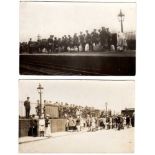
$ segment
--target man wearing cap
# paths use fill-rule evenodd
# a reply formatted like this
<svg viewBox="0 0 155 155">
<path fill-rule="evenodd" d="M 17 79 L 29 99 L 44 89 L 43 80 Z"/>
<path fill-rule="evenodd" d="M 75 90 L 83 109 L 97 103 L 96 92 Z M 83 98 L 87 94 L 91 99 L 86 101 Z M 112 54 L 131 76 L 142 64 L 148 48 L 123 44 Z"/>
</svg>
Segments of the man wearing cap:
<svg viewBox="0 0 155 155">
<path fill-rule="evenodd" d="M 104 50 L 105 50 L 106 44 L 106 28 L 104 27 L 102 27 L 99 34 L 100 38 L 101 45 L 103 49 Z"/>
<path fill-rule="evenodd" d="M 96 30 L 95 28 L 91 34 L 92 40 L 92 45 L 93 49 L 92 50 L 94 51 L 96 45 L 98 44 L 99 40 L 99 35 Z"/>
<path fill-rule="evenodd" d="M 82 47 L 82 50 L 84 53 L 85 49 L 85 37 L 83 33 L 81 32 L 80 31 L 79 40 Z"/>
<path fill-rule="evenodd" d="M 31 37 L 28 43 L 28 49 L 29 53 L 32 53 L 33 51 L 33 44 L 32 39 Z"/>
<path fill-rule="evenodd" d="M 30 105 L 30 100 L 29 102 L 30 97 L 27 97 L 27 99 L 24 103 L 25 108 L 25 112 L 26 118 L 29 118 L 31 106 Z"/>
<path fill-rule="evenodd" d="M 90 51 L 92 48 L 92 41 L 91 34 L 87 31 L 89 30 L 86 30 L 86 34 L 85 38 L 87 46 L 88 46 L 90 47 L 86 50 Z"/>
<path fill-rule="evenodd" d="M 74 51 L 76 48 L 79 52 L 79 39 L 77 35 L 77 33 L 75 33 L 73 37 L 73 41 Z"/>
<path fill-rule="evenodd" d="M 51 52 L 52 53 L 54 49 L 54 35 L 50 35 L 50 37 L 48 39 L 48 43 L 47 48 L 48 46 L 48 52 L 50 53 Z"/>
</svg>

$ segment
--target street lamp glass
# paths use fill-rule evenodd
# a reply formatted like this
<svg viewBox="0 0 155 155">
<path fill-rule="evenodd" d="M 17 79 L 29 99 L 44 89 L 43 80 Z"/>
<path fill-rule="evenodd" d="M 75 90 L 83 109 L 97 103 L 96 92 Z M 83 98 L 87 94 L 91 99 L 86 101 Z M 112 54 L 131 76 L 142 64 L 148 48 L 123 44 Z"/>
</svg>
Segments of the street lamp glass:
<svg viewBox="0 0 155 155">
<path fill-rule="evenodd" d="M 123 22 L 124 20 L 125 15 L 123 14 L 121 10 L 120 9 L 120 13 L 118 15 L 118 19 L 119 23 L 122 19 Z"/>
</svg>

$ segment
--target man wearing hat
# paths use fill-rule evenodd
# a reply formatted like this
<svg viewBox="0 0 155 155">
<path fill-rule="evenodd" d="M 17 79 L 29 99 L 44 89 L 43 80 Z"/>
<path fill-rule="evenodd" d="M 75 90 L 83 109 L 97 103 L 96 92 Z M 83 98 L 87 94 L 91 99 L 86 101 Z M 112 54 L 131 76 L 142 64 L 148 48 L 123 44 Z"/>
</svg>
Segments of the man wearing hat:
<svg viewBox="0 0 155 155">
<path fill-rule="evenodd" d="M 52 53 L 54 49 L 54 35 L 50 35 L 50 37 L 48 39 L 48 52 L 50 53 L 51 52 Z"/>
<path fill-rule="evenodd" d="M 81 32 L 80 31 L 79 40 L 82 47 L 82 50 L 84 53 L 85 49 L 85 37 L 83 33 Z"/>
<path fill-rule="evenodd" d="M 87 47 L 87 51 L 90 51 L 92 48 L 92 41 L 91 34 L 87 31 L 89 30 L 86 30 L 86 34 L 85 38 Z M 85 48 L 86 48 L 86 47 L 85 46 Z"/>
<path fill-rule="evenodd" d="M 30 100 L 29 102 L 30 97 L 27 97 L 27 99 L 24 103 L 25 108 L 25 112 L 26 118 L 29 118 L 31 106 L 30 105 Z"/>
</svg>

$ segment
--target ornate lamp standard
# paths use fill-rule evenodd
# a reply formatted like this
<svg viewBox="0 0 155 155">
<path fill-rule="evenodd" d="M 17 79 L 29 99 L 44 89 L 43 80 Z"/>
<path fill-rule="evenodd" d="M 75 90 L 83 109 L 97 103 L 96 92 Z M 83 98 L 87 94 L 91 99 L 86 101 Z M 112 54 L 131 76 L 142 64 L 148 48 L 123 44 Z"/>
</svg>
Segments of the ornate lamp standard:
<svg viewBox="0 0 155 155">
<path fill-rule="evenodd" d="M 121 12 L 123 11 L 121 9 L 120 12 L 118 15 L 118 19 L 121 24 L 121 31 L 123 34 L 123 23 L 125 15 Z"/>
<path fill-rule="evenodd" d="M 37 88 L 40 98 L 40 101 L 39 112 L 40 110 L 39 114 L 39 118 L 43 117 L 42 116 L 42 112 L 43 114 L 42 109 L 42 92 L 43 94 L 42 90 L 44 89 L 41 85 L 40 83 L 39 86 Z"/>
</svg>

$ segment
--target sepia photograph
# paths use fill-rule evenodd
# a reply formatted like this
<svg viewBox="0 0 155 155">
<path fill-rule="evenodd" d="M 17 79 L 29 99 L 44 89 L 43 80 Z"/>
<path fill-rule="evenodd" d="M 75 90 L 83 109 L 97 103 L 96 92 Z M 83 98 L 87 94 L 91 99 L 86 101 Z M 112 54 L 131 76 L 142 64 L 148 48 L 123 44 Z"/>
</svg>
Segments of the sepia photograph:
<svg viewBox="0 0 155 155">
<path fill-rule="evenodd" d="M 18 144 L 20 153 L 133 153 L 135 141 L 134 142 L 135 114 L 135 82 L 133 81 L 84 80 L 19 80 L 19 137 Z"/>
<path fill-rule="evenodd" d="M 20 75 L 48 75 L 71 76 L 110 76 L 108 75 L 117 76 L 134 76 L 136 72 L 136 2 L 109 2 L 96 2 L 86 1 L 82 2 L 78 1 L 73 2 L 71 1 L 39 1 L 20 1 L 19 12 L 19 69 Z"/>
</svg>

